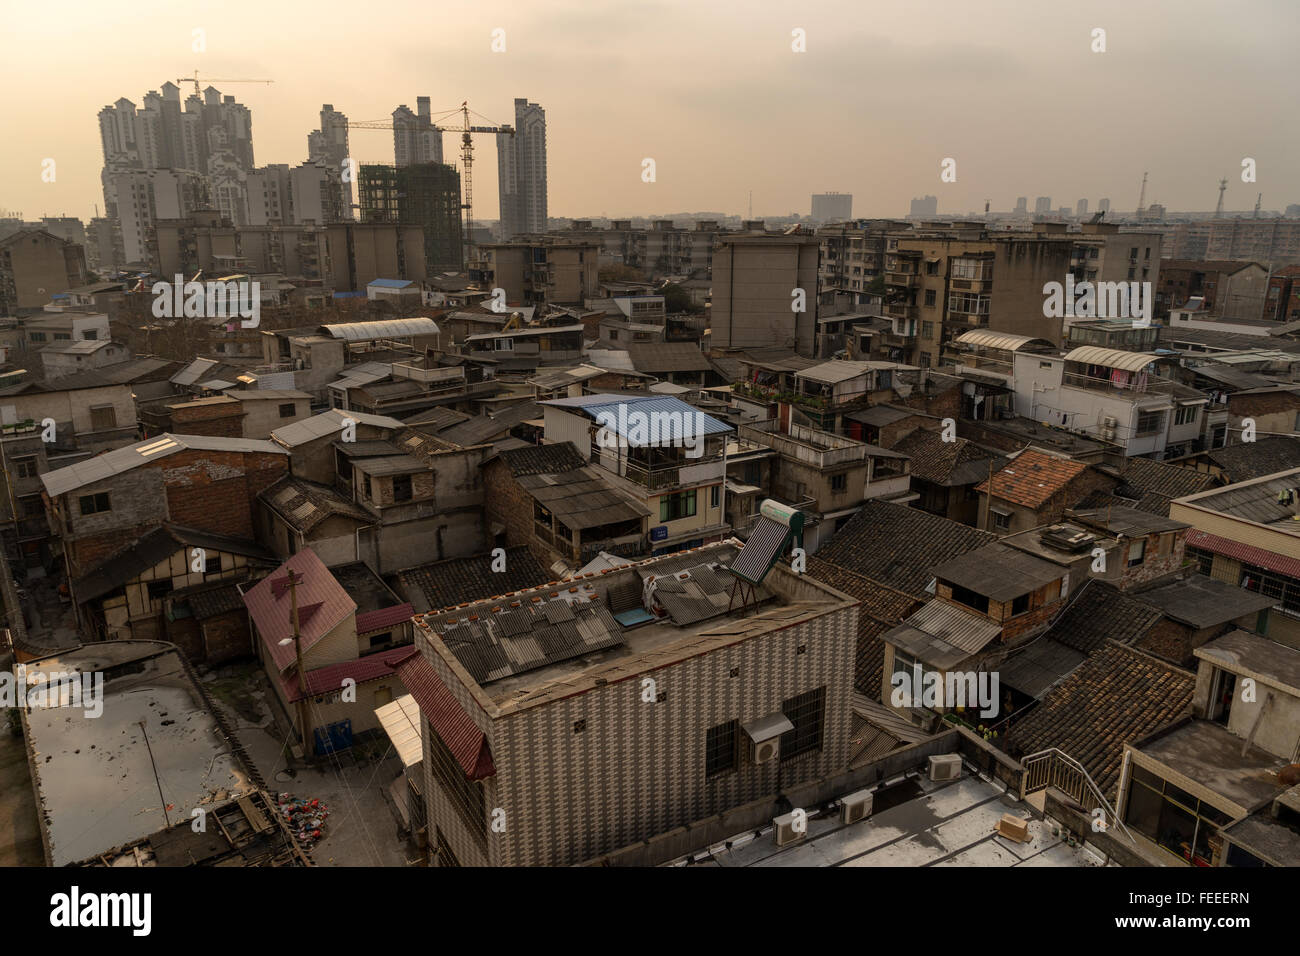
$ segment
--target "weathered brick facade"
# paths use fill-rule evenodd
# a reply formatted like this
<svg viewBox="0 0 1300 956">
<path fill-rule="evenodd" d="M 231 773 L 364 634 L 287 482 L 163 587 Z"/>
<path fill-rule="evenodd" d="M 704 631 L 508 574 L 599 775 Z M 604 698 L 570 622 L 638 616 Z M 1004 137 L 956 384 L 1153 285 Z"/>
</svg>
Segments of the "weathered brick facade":
<svg viewBox="0 0 1300 956">
<path fill-rule="evenodd" d="M 170 406 L 170 431 L 180 434 L 238 438 L 242 437 L 242 422 L 244 414 L 242 404 L 235 399 L 222 401 L 195 403 L 186 403 Z"/>
</svg>

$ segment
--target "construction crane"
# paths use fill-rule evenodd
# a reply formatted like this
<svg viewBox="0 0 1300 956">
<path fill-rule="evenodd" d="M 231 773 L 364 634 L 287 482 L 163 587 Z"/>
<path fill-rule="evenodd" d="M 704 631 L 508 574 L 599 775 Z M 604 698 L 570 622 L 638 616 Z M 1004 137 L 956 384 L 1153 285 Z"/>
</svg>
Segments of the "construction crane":
<svg viewBox="0 0 1300 956">
<path fill-rule="evenodd" d="M 465 211 L 464 239 L 467 264 L 474 258 L 472 199 L 473 134 L 502 134 L 515 135 L 515 129 L 509 125 L 472 125 L 471 114 L 491 124 L 489 119 L 470 110 L 465 100 L 458 108 L 445 111 L 425 129 L 441 132 L 461 133 L 461 158 L 463 169 L 461 206 Z M 349 129 L 377 129 L 381 130 L 406 129 L 405 125 L 395 126 L 391 120 L 363 121 L 349 121 L 345 122 Z M 445 125 L 445 119 L 460 113 L 460 125 Z"/>
<path fill-rule="evenodd" d="M 1224 197 L 1228 181 L 1225 177 L 1219 181 L 1219 195 L 1214 218 L 1217 219 L 1222 217 L 1224 202 Z"/>
<path fill-rule="evenodd" d="M 223 79 L 204 77 L 202 81 L 210 84 L 215 83 L 249 83 L 270 84 L 274 81 L 267 79 Z M 192 76 L 188 77 L 181 77 L 176 80 L 177 84 L 193 82 L 194 86 L 194 96 L 201 96 L 199 72 L 196 70 Z"/>
</svg>

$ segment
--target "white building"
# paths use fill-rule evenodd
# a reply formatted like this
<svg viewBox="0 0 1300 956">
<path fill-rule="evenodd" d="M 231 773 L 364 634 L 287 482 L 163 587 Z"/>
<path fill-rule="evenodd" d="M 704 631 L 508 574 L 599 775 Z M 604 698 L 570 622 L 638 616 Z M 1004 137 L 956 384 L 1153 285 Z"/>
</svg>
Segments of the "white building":
<svg viewBox="0 0 1300 956">
<path fill-rule="evenodd" d="M 507 242 L 516 235 L 545 233 L 547 229 L 547 155 L 545 110 L 538 104 L 529 102 L 522 97 L 515 100 L 515 135 L 498 134 L 497 140 L 499 179 L 501 239 Z"/>
</svg>

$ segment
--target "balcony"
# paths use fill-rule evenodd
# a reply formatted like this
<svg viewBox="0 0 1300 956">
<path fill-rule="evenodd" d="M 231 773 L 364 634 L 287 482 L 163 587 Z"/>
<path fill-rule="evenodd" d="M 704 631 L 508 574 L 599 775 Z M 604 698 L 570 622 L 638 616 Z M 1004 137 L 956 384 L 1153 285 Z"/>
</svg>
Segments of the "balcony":
<svg viewBox="0 0 1300 956">
<path fill-rule="evenodd" d="M 1127 382 L 1118 382 L 1109 378 L 1101 378 L 1074 372 L 1066 372 L 1063 376 L 1063 385 L 1072 387 L 1081 388 L 1108 394 L 1112 397 L 1128 401 L 1138 401 L 1144 398 L 1157 396 L 1172 395 L 1174 385 L 1172 381 L 1155 377 L 1148 377 L 1143 381 L 1139 379 L 1139 384 L 1134 384 L 1134 376 L 1130 375 Z"/>
<path fill-rule="evenodd" d="M 918 284 L 919 277 L 916 273 L 891 271 L 886 273 L 886 285 L 908 288 L 915 288 Z"/>
<path fill-rule="evenodd" d="M 898 303 L 890 303 L 885 306 L 885 314 L 892 318 L 915 319 L 919 317 L 919 310 L 917 306 Z"/>
</svg>

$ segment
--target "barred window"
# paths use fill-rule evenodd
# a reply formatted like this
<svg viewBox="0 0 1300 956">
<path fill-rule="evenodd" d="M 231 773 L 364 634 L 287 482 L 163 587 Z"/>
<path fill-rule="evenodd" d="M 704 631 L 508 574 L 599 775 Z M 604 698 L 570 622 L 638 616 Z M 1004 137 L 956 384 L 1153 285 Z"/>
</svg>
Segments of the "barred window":
<svg viewBox="0 0 1300 956">
<path fill-rule="evenodd" d="M 739 720 L 732 720 L 708 729 L 706 737 L 706 776 L 711 776 L 735 770 L 737 765 L 737 745 L 739 737 Z"/>
<path fill-rule="evenodd" d="M 436 832 L 437 859 L 439 867 L 460 867 L 461 865 L 444 836 L 440 829 L 435 828 Z"/>
<path fill-rule="evenodd" d="M 781 736 L 781 760 L 787 760 L 807 752 L 820 749 L 822 744 L 826 687 L 816 689 L 786 700 L 781 709 L 794 728 Z"/>
<path fill-rule="evenodd" d="M 430 743 L 431 771 L 469 831 L 485 844 L 487 828 L 484 791 L 481 782 L 470 781 L 450 750 L 430 724 L 428 730 Z"/>
<path fill-rule="evenodd" d="M 1241 586 L 1269 597 L 1276 601 L 1275 608 L 1291 616 L 1300 617 L 1300 581 L 1271 572 L 1259 567 L 1248 565 L 1241 565 Z"/>
<path fill-rule="evenodd" d="M 1189 546 L 1184 549 L 1186 557 L 1196 563 L 1197 572 L 1203 575 L 1210 576 L 1212 571 L 1214 553 L 1209 551 Z"/>
</svg>

